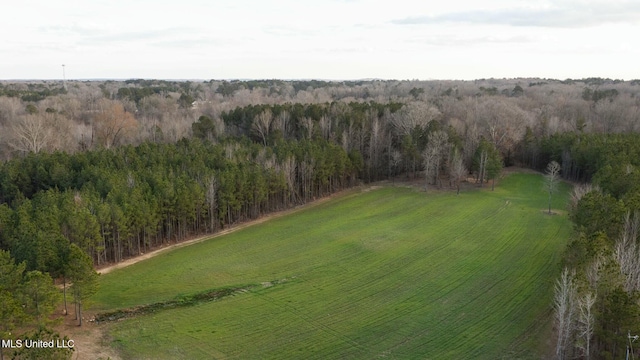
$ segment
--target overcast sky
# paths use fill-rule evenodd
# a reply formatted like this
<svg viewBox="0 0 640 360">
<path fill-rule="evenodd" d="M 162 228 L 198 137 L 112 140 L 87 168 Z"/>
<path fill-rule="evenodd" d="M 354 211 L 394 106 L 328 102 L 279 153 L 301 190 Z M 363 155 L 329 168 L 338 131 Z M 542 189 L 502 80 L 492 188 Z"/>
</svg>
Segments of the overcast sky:
<svg viewBox="0 0 640 360">
<path fill-rule="evenodd" d="M 640 79 L 640 1 L 585 1 L 487 0 L 481 1 L 441 0 L 437 1 L 401 0 L 170 0 L 68 0 L 20 0 L 4 6 L 0 23 L 0 79 L 61 79 L 64 63 L 67 79 L 113 78 L 212 79 L 258 78 L 305 79 L 466 79 L 515 77 L 568 78 L 598 77 Z"/>
</svg>

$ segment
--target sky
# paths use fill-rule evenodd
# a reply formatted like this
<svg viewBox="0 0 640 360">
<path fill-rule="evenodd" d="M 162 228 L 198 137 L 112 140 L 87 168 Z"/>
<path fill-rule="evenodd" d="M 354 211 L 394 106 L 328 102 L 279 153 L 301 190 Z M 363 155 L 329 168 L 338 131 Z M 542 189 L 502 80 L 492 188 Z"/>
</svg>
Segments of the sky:
<svg viewBox="0 0 640 360">
<path fill-rule="evenodd" d="M 63 75 L 68 79 L 301 79 L 345 80 L 376 78 L 405 80 L 505 78 L 528 77 L 563 79 L 593 77 L 620 79 L 640 79 L 640 1 L 604 0 L 585 1 L 455 0 L 223 0 L 20 0 L 4 6 L 0 23 L 0 79 L 62 79 Z"/>
</svg>

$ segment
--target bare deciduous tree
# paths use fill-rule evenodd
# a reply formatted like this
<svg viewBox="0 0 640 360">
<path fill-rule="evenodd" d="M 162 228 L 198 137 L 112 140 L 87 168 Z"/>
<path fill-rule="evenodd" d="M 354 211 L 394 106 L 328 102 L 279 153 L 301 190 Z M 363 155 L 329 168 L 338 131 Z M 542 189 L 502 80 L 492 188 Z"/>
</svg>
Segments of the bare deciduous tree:
<svg viewBox="0 0 640 360">
<path fill-rule="evenodd" d="M 620 267 L 620 271 L 624 278 L 624 289 L 629 293 L 640 289 L 640 249 L 637 244 L 637 241 L 640 230 L 640 214 L 636 211 L 632 217 L 629 212 L 626 215 L 624 228 L 616 244 L 614 255 Z"/>
<path fill-rule="evenodd" d="M 118 145 L 133 136 L 138 124 L 132 113 L 125 111 L 124 107 L 120 102 L 104 100 L 99 103 L 100 110 L 94 119 L 94 128 L 95 140 L 102 146 L 109 148 Z"/>
<path fill-rule="evenodd" d="M 422 155 L 425 175 L 425 192 L 427 191 L 428 187 L 429 180 L 435 172 L 435 167 L 436 159 L 439 155 L 435 148 L 427 146 Z"/>
<path fill-rule="evenodd" d="M 392 123 L 394 127 L 399 135 L 408 135 L 417 127 L 423 128 L 440 115 L 438 109 L 425 102 L 413 102 L 402 108 L 402 110 L 392 118 Z"/>
<path fill-rule="evenodd" d="M 482 139 L 479 144 L 475 152 L 473 159 L 473 167 L 477 174 L 477 182 L 479 182 L 482 188 L 484 184 L 487 172 L 487 167 L 489 159 L 489 143 Z"/>
<path fill-rule="evenodd" d="M 306 138 L 308 139 L 312 139 L 314 134 L 315 124 L 315 123 L 312 118 L 304 117 L 302 120 L 302 126 L 306 131 Z"/>
<path fill-rule="evenodd" d="M 329 139 L 331 135 L 332 127 L 332 123 L 331 118 L 325 115 L 322 115 L 318 123 L 320 131 L 321 136 L 326 140 L 330 140 Z"/>
<path fill-rule="evenodd" d="M 264 146 L 268 145 L 267 144 L 267 138 L 268 138 L 273 120 L 273 117 L 270 109 L 265 109 L 264 111 L 257 115 L 253 122 L 252 129 L 262 140 Z"/>
<path fill-rule="evenodd" d="M 548 207 L 549 205 L 548 213 L 551 214 L 551 204 L 552 194 L 556 192 L 559 180 L 560 166 L 556 161 L 551 161 L 548 165 L 546 169 L 545 180 L 545 190 L 549 193 L 548 200 Z"/>
<path fill-rule="evenodd" d="M 277 165 L 280 171 L 284 176 L 287 187 L 289 198 L 286 200 L 289 202 L 297 202 L 298 194 L 296 190 L 295 184 L 296 174 L 296 162 L 294 157 L 287 157 L 282 163 Z"/>
<path fill-rule="evenodd" d="M 598 121 L 600 129 L 604 134 L 615 132 L 621 129 L 624 107 L 619 105 L 617 100 L 610 101 L 605 99 L 599 101 L 592 107 L 596 118 Z"/>
<path fill-rule="evenodd" d="M 503 98 L 487 97 L 478 105 L 478 117 L 485 130 L 488 140 L 494 144 L 497 149 L 506 154 L 512 151 L 517 141 L 521 139 L 526 126 L 532 124 L 532 116 L 517 105 L 513 99 Z"/>
<path fill-rule="evenodd" d="M 402 159 L 402 157 L 401 153 L 397 150 L 393 150 L 391 153 L 390 160 L 390 164 L 394 172 L 396 171 L 401 163 Z"/>
<path fill-rule="evenodd" d="M 74 124 L 72 120 L 66 116 L 59 114 L 45 114 L 44 115 L 51 129 L 53 137 L 50 143 L 50 147 L 48 150 L 52 151 L 59 150 L 70 152 L 76 151 L 79 143 L 78 139 L 76 135 L 76 131 L 80 126 Z"/>
<path fill-rule="evenodd" d="M 0 125 L 7 125 L 14 121 L 23 112 L 24 106 L 18 98 L 2 96 L 0 96 Z"/>
<path fill-rule="evenodd" d="M 289 136 L 290 126 L 290 117 L 291 119 L 289 112 L 285 110 L 284 110 L 279 113 L 279 114 L 274 120 L 273 126 L 275 130 L 279 130 L 283 138 L 287 138 Z"/>
<path fill-rule="evenodd" d="M 33 114 L 19 117 L 11 126 L 11 132 L 9 144 L 13 149 L 26 153 L 31 152 L 37 153 L 48 147 L 52 141 L 53 135 L 51 127 L 48 126 L 46 117 L 41 114 Z"/>
<path fill-rule="evenodd" d="M 369 158 L 368 156 L 369 165 L 368 167 L 370 172 L 374 171 L 376 177 L 379 174 L 376 168 L 377 164 L 379 164 L 385 142 L 385 132 L 382 124 L 383 120 L 374 115 L 371 115 L 369 145 L 368 149 L 369 151 Z"/>
<path fill-rule="evenodd" d="M 459 195 L 460 191 L 460 183 L 463 178 L 465 178 L 468 172 L 466 166 L 465 168 L 464 162 L 462 157 L 457 150 L 455 150 L 451 164 L 450 173 L 451 179 L 456 185 L 457 190 L 456 194 Z"/>
<path fill-rule="evenodd" d="M 570 345 L 569 342 L 575 328 L 576 286 L 574 282 L 575 275 L 565 268 L 562 273 L 560 279 L 556 281 L 554 299 L 555 321 L 557 333 L 556 354 L 556 358 L 561 360 L 566 358 L 566 351 Z"/>
<path fill-rule="evenodd" d="M 590 359 L 590 343 L 594 332 L 595 320 L 595 315 L 592 310 L 596 300 L 596 296 L 592 293 L 589 292 L 578 299 L 578 305 L 579 311 L 577 325 L 578 335 L 577 347 L 582 350 L 583 356 L 588 360 Z"/>
<path fill-rule="evenodd" d="M 436 154 L 434 166 L 434 184 L 439 181 L 440 169 L 442 162 L 443 158 L 448 157 L 449 150 L 448 135 L 446 132 L 439 130 L 433 132 L 428 135 L 428 139 L 427 148 L 431 147 Z"/>
</svg>

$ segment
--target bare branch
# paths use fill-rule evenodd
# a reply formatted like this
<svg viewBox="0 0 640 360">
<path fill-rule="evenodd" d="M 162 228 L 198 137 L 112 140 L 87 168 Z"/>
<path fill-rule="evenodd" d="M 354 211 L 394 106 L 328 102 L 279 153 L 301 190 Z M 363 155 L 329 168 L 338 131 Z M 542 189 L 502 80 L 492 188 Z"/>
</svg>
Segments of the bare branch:
<svg viewBox="0 0 640 360">
<path fill-rule="evenodd" d="M 559 180 L 559 175 L 561 167 L 556 161 L 551 161 L 548 165 L 546 170 L 545 181 L 545 188 L 549 195 L 549 208 L 548 213 L 551 214 L 551 200 L 552 194 L 556 192 Z"/>
<path fill-rule="evenodd" d="M 616 244 L 614 254 L 615 258 L 619 265 L 621 274 L 624 276 L 625 281 L 624 288 L 629 293 L 640 290 L 640 249 L 637 243 L 638 236 L 640 228 L 640 214 L 636 211 L 632 218 L 629 212 L 625 218 L 625 223 L 624 228 Z"/>
<path fill-rule="evenodd" d="M 600 191 L 600 189 L 597 185 L 593 185 L 589 183 L 587 184 L 581 184 L 573 187 L 572 192 L 570 196 L 570 202 L 569 206 L 571 211 L 576 211 L 578 203 L 583 196 L 592 191 Z"/>
<path fill-rule="evenodd" d="M 399 135 L 409 135 L 416 127 L 420 127 L 424 128 L 430 122 L 440 115 L 440 112 L 434 107 L 424 102 L 414 102 L 403 107 L 401 111 L 392 118 L 392 123 Z"/>
<path fill-rule="evenodd" d="M 460 183 L 462 179 L 466 177 L 468 171 L 465 165 L 462 157 L 457 150 L 454 153 L 451 166 L 450 172 L 451 180 L 456 183 L 457 191 L 457 195 L 459 195 L 460 189 Z"/>
<path fill-rule="evenodd" d="M 592 310 L 593 307 L 596 301 L 596 297 L 593 293 L 588 293 L 578 299 L 578 306 L 579 310 L 577 326 L 578 334 L 578 340 L 576 344 L 579 349 L 581 349 L 583 354 L 587 360 L 590 359 L 590 342 L 594 332 L 595 319 L 595 315 Z"/>
<path fill-rule="evenodd" d="M 37 153 L 49 146 L 52 138 L 52 129 L 46 122 L 46 117 L 40 114 L 36 114 L 32 115 L 27 115 L 19 117 L 17 121 L 11 126 L 11 136 L 9 142 L 9 144 L 13 149 L 24 152 L 32 152 Z"/>
<path fill-rule="evenodd" d="M 253 122 L 252 129 L 262 140 L 264 146 L 268 145 L 267 144 L 267 139 L 269 135 L 273 121 L 273 117 L 270 109 L 265 109 L 264 111 L 257 115 Z"/>
<path fill-rule="evenodd" d="M 565 359 L 566 351 L 569 346 L 569 341 L 574 330 L 575 326 L 575 310 L 576 286 L 574 282 L 575 275 L 571 273 L 565 268 L 563 271 L 560 279 L 556 281 L 554 298 L 555 322 L 557 330 L 556 359 Z"/>
</svg>

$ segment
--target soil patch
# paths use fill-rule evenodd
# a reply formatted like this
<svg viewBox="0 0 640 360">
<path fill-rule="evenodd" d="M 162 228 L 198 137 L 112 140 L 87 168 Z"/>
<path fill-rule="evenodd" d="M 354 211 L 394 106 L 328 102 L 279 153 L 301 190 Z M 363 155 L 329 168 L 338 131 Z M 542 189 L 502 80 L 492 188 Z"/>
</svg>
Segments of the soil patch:
<svg viewBox="0 0 640 360">
<path fill-rule="evenodd" d="M 178 297 L 172 300 L 139 306 L 98 314 L 91 321 L 98 323 L 109 322 L 157 312 L 162 310 L 183 307 L 191 306 L 205 302 L 217 300 L 238 293 L 242 293 L 256 287 L 258 285 L 251 285 L 243 287 L 233 287 L 209 290 L 191 295 Z"/>
<path fill-rule="evenodd" d="M 86 360 L 104 359 L 119 360 L 121 358 L 117 351 L 109 346 L 110 342 L 104 326 L 100 326 L 91 322 L 83 322 L 81 327 L 77 325 L 77 320 L 74 319 L 74 315 L 71 313 L 64 317 L 63 323 L 57 327 L 57 331 L 62 335 L 66 335 L 70 339 L 74 341 L 74 351 L 71 359 Z"/>
<path fill-rule="evenodd" d="M 119 309 L 114 311 L 96 314 L 90 321 L 98 323 L 110 322 L 132 317 L 149 314 L 168 309 L 178 308 L 192 306 L 207 302 L 215 301 L 230 296 L 246 293 L 257 288 L 269 288 L 287 282 L 288 279 L 274 280 L 257 284 L 221 288 L 208 290 L 189 295 L 177 297 L 171 300 L 133 307 L 131 308 Z"/>
<path fill-rule="evenodd" d="M 552 209 L 551 213 L 550 214 L 548 209 L 542 209 L 541 212 L 546 215 L 555 216 L 559 216 L 566 215 L 567 213 L 567 211 Z"/>
</svg>

